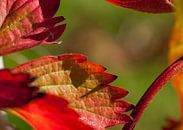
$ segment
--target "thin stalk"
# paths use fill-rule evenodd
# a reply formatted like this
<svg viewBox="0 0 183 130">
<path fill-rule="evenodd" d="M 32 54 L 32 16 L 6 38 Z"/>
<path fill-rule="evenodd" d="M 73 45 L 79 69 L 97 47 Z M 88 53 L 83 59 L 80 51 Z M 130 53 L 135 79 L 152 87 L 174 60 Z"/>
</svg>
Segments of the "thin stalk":
<svg viewBox="0 0 183 130">
<path fill-rule="evenodd" d="M 4 67 L 3 57 L 1 55 L 0 57 L 0 69 L 3 69 Z"/>
<path fill-rule="evenodd" d="M 183 57 L 182 57 L 176 61 L 172 64 L 165 70 L 160 74 L 158 78 L 154 81 L 144 94 L 141 98 L 132 112 L 131 115 L 134 120 L 131 122 L 125 125 L 124 124 L 123 130 L 133 130 L 136 124 L 139 120 L 143 113 L 145 109 L 150 103 L 154 97 L 159 91 L 166 83 L 169 80 L 175 75 L 182 70 L 183 66 Z"/>
</svg>

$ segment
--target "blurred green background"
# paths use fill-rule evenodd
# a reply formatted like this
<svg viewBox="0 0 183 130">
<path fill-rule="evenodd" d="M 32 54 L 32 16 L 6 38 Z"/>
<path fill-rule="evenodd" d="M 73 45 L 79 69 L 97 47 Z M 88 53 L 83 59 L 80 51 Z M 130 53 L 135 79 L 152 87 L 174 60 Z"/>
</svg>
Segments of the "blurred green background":
<svg viewBox="0 0 183 130">
<path fill-rule="evenodd" d="M 66 17 L 67 28 L 61 39 L 62 43 L 61 45 L 43 45 L 17 53 L 11 54 L 4 57 L 5 65 L 7 67 L 12 67 L 18 64 L 20 64 L 45 55 L 58 55 L 66 53 L 81 53 L 86 55 L 90 61 L 100 64 L 108 68 L 108 72 L 112 73 L 119 76 L 117 80 L 113 84 L 126 89 L 131 93 L 124 99 L 135 104 L 136 104 L 139 99 L 148 87 L 167 65 L 167 58 L 168 42 L 170 38 L 172 28 L 174 21 L 174 13 L 156 15 L 136 12 L 113 5 L 103 0 L 79 0 L 75 1 L 71 0 L 63 0 L 57 15 L 62 15 Z M 179 106 L 178 99 L 170 83 L 167 84 L 165 88 L 163 88 L 146 110 L 143 116 L 138 123 L 135 130 L 160 130 L 162 126 L 166 124 L 165 119 L 168 117 L 179 118 Z M 25 123 L 11 115 L 9 115 L 11 121 L 15 123 L 18 127 L 18 130 L 27 130 L 31 129 Z M 111 130 L 120 130 L 121 126 L 111 128 Z"/>
</svg>

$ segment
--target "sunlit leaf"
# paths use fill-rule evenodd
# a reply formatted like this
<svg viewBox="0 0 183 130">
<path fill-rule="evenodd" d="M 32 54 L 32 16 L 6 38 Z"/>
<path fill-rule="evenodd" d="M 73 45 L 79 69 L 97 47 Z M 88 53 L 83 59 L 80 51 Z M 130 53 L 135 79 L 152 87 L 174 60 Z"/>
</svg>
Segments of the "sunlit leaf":
<svg viewBox="0 0 183 130">
<path fill-rule="evenodd" d="M 60 56 L 48 56 L 34 60 L 28 63 L 19 66 L 13 69 L 14 72 L 27 72 L 36 77 L 38 77 L 32 85 L 40 86 L 42 92 L 50 93 L 64 98 L 69 102 L 69 106 L 78 112 L 82 121 L 96 129 L 104 129 L 105 127 L 109 127 L 118 124 L 123 124 L 128 123 L 132 119 L 127 115 L 122 113 L 129 110 L 133 107 L 132 105 L 119 99 L 127 95 L 128 92 L 126 90 L 113 86 L 107 85 L 117 78 L 116 76 L 103 72 L 107 69 L 97 64 L 95 64 L 88 62 L 85 56 L 78 54 L 68 54 Z"/>
<path fill-rule="evenodd" d="M 0 3 L 0 55 L 2 55 L 13 52 L 33 47 L 34 46 L 41 44 L 47 44 L 56 43 L 55 40 L 58 39 L 63 32 L 65 28 L 65 24 L 59 25 L 57 24 L 64 20 L 65 19 L 61 16 L 54 18 L 52 18 L 53 16 L 56 12 L 59 6 L 60 2 L 60 0 L 47 0 L 46 2 L 43 0 L 1 0 Z"/>
<path fill-rule="evenodd" d="M 0 108 L 15 107 L 21 106 L 26 104 L 27 103 L 35 97 L 38 91 L 38 88 L 36 87 L 31 87 L 30 84 L 33 80 L 28 74 L 20 73 L 16 74 L 12 74 L 9 70 L 5 69 L 1 70 L 0 71 Z"/>
<path fill-rule="evenodd" d="M 92 128 L 84 124 L 80 121 L 79 122 L 78 114 L 73 110 L 69 108 L 68 108 L 67 104 L 68 104 L 64 99 L 51 95 L 44 95 L 41 97 L 33 100 L 28 104 L 19 108 L 9 110 L 16 115 L 20 116 L 21 117 L 31 125 L 34 129 L 35 130 L 92 130 Z"/>
<path fill-rule="evenodd" d="M 106 0 L 114 4 L 127 8 L 139 11 L 151 13 L 159 13 L 172 12 L 173 10 L 174 4 L 173 6 L 172 0 Z"/>
</svg>

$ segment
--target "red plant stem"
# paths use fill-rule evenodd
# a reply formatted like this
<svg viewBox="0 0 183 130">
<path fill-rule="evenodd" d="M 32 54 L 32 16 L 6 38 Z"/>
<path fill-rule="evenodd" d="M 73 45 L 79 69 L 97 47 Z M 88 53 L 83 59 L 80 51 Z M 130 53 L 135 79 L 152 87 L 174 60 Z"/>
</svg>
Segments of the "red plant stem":
<svg viewBox="0 0 183 130">
<path fill-rule="evenodd" d="M 150 103 L 154 97 L 158 92 L 166 83 L 169 80 L 175 75 L 182 70 L 183 66 L 183 57 L 182 57 L 176 61 L 167 68 L 167 69 L 162 72 L 159 76 L 151 85 L 146 91 L 139 101 L 134 109 L 131 114 L 131 115 L 134 120 L 131 122 L 125 125 L 124 126 L 122 130 L 133 130 L 136 124 L 139 120 L 143 113 L 145 109 Z"/>
</svg>

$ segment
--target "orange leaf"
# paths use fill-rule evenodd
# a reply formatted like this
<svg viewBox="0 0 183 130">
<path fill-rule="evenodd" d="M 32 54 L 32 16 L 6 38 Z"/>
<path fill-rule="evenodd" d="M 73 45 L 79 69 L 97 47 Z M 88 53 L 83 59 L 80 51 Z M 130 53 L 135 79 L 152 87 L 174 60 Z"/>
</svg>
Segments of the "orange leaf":
<svg viewBox="0 0 183 130">
<path fill-rule="evenodd" d="M 172 35 L 172 36 L 169 46 L 169 54 L 168 59 L 169 57 L 169 62 L 171 63 L 179 58 L 183 55 L 183 17 L 182 0 L 176 0 L 175 4 L 176 6 L 176 21 Z M 182 77 L 183 79 L 183 74 L 182 72 L 178 74 L 172 79 L 174 80 L 172 80 L 175 87 L 177 91 L 180 96 L 181 100 L 183 97 L 183 82 Z M 183 107 L 181 108 L 183 109 Z M 183 112 L 183 110 L 181 111 Z"/>
<path fill-rule="evenodd" d="M 172 35 L 172 37 L 169 46 L 169 53 L 168 58 L 170 63 L 174 62 L 176 60 L 182 56 L 183 54 L 183 1 L 181 0 L 177 0 L 173 1 L 175 2 L 176 20 L 174 28 Z M 173 77 L 172 81 L 173 85 L 176 90 L 178 94 L 180 99 L 181 113 L 181 121 L 176 123 L 173 123 L 172 125 L 172 121 L 169 121 L 169 127 L 168 127 L 163 130 L 182 130 L 183 128 L 182 118 L 183 116 L 183 72 L 179 72 L 181 73 L 175 74 L 177 75 Z"/>
<path fill-rule="evenodd" d="M 45 95 L 41 97 L 33 100 L 28 104 L 19 108 L 13 109 L 12 109 L 9 111 L 21 117 L 26 121 L 36 130 L 92 130 L 92 128 L 84 124 L 80 121 L 79 122 L 78 114 L 73 110 L 67 107 L 67 103 L 68 104 L 64 99 L 51 95 Z"/>
<path fill-rule="evenodd" d="M 87 61 L 87 59 L 83 55 L 77 54 L 68 54 L 60 56 L 48 56 L 34 60 L 28 63 L 19 66 L 13 69 L 13 72 L 27 72 L 38 78 L 32 85 L 40 86 L 42 92 L 53 94 L 64 98 L 69 102 L 69 106 L 78 112 L 82 121 L 96 129 L 102 129 L 118 124 L 123 124 L 128 123 L 132 119 L 127 115 L 122 113 L 132 109 L 132 105 L 119 99 L 127 95 L 128 92 L 126 90 L 116 87 L 108 85 L 111 82 L 116 79 L 116 76 L 103 72 L 107 69 L 99 65 Z"/>
</svg>

